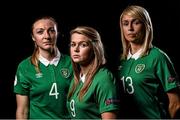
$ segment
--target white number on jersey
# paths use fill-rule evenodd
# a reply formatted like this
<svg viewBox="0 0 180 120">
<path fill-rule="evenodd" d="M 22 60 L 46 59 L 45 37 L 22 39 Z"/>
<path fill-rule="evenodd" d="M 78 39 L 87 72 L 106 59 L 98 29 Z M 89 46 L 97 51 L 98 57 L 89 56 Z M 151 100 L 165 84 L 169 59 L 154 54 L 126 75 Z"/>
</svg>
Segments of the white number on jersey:
<svg viewBox="0 0 180 120">
<path fill-rule="evenodd" d="M 75 101 L 72 99 L 70 102 L 70 107 L 72 116 L 75 117 L 76 116 L 75 109 Z"/>
<path fill-rule="evenodd" d="M 59 92 L 58 94 L 57 89 L 57 84 L 55 83 L 53 83 L 50 91 L 49 94 L 51 96 L 55 95 L 55 98 L 58 99 Z"/>
<path fill-rule="evenodd" d="M 124 75 L 121 79 L 123 83 L 123 85 L 124 91 L 130 93 L 128 94 L 133 94 L 134 92 L 133 82 L 131 77 L 126 77 L 125 79 Z M 127 85 L 127 87 L 125 86 Z M 126 85 L 125 84 L 126 82 Z"/>
</svg>

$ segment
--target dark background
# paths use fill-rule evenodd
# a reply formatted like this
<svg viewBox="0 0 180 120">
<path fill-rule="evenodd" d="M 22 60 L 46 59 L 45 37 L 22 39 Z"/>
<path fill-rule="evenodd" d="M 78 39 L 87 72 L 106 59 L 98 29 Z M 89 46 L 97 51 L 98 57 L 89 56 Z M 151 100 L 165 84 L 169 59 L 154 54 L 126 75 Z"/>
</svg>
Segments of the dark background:
<svg viewBox="0 0 180 120">
<path fill-rule="evenodd" d="M 58 1 L 50 0 L 48 1 L 20 1 L 8 2 L 1 4 L 0 12 L 1 18 L 0 22 L 1 27 L 0 48 L 0 61 L 1 67 L 0 76 L 0 119 L 9 118 L 15 118 L 16 103 L 15 96 L 13 93 L 13 85 L 16 69 L 19 62 L 32 54 L 33 50 L 33 43 L 30 35 L 31 29 L 31 25 L 34 19 L 39 16 L 46 15 L 50 15 L 56 19 L 59 24 L 59 29 L 60 35 L 58 39 L 58 46 L 61 52 L 69 54 L 68 48 L 69 38 L 69 31 L 73 28 L 79 25 L 87 25 L 93 27 L 98 30 L 101 35 L 105 48 L 109 67 L 114 68 L 118 59 L 121 49 L 119 23 L 119 17 L 122 11 L 127 5 L 134 4 L 143 6 L 147 9 L 151 17 L 154 29 L 154 39 L 153 44 L 161 49 L 167 53 L 173 63 L 178 74 L 180 74 L 180 59 L 178 55 L 180 51 L 178 43 L 180 39 L 180 7 L 179 0 L 169 0 L 165 1 L 149 0 L 113 0 L 107 0 L 103 2 L 103 0 L 94 0 L 96 1 L 91 0 L 77 1 L 60 0 Z"/>
</svg>

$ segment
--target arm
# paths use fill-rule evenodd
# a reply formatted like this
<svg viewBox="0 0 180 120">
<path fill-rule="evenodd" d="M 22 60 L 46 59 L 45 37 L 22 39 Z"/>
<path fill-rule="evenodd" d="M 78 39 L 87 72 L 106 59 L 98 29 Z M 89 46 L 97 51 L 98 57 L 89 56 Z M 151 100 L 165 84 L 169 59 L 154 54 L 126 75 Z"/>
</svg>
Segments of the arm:
<svg viewBox="0 0 180 120">
<path fill-rule="evenodd" d="M 174 118 L 176 114 L 176 113 L 180 108 L 180 97 L 178 93 L 178 91 L 174 92 L 169 92 L 167 93 L 169 100 L 169 111 L 171 118 Z"/>
<path fill-rule="evenodd" d="M 101 114 L 101 118 L 104 119 L 116 119 L 116 113 L 114 112 L 105 112 Z"/>
<path fill-rule="evenodd" d="M 25 96 L 17 94 L 16 96 L 17 106 L 16 115 L 16 119 L 27 119 L 28 117 L 28 107 L 29 105 L 28 96 Z"/>
</svg>

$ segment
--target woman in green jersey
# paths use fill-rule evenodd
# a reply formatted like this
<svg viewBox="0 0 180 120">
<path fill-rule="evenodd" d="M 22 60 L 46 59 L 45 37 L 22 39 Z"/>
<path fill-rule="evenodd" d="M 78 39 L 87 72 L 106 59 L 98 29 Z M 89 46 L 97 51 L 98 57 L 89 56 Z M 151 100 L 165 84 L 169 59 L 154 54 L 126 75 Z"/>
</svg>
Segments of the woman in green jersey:
<svg viewBox="0 0 180 120">
<path fill-rule="evenodd" d="M 84 26 L 80 26 L 70 31 L 71 37 L 70 50 L 72 61 L 74 73 L 74 81 L 72 81 L 68 96 L 68 101 L 67 103 L 68 109 L 72 119 L 105 119 L 116 118 L 116 112 L 118 109 L 118 99 L 116 91 L 115 80 L 112 74 L 104 65 L 106 62 L 106 60 L 104 56 L 104 51 L 102 42 L 99 33 L 93 28 Z"/>
<path fill-rule="evenodd" d="M 122 111 L 121 115 L 124 115 L 125 118 L 135 118 L 158 119 L 171 117 L 171 118 L 175 117 L 176 111 L 180 108 L 179 87 L 180 84 L 172 63 L 167 55 L 162 51 L 156 47 L 152 45 L 153 35 L 153 28 L 150 17 L 148 13 L 144 8 L 140 6 L 136 6 L 132 5 L 127 7 L 122 13 L 120 17 L 121 38 L 122 42 L 123 51 L 119 68 L 119 78 L 122 84 L 124 90 L 124 94 L 122 98 L 122 103 L 121 105 Z"/>
<path fill-rule="evenodd" d="M 61 53 L 58 49 L 56 45 L 58 35 L 57 24 L 55 20 L 51 17 L 42 17 L 38 19 L 33 23 L 32 28 L 32 39 L 35 45 L 34 51 L 32 55 L 21 62 L 18 67 L 16 74 L 14 85 L 14 91 L 16 94 L 17 105 L 16 116 L 17 119 L 63 119 L 70 118 L 66 107 L 66 103 L 67 93 L 69 88 L 70 82 L 73 76 L 72 73 L 72 68 L 71 61 L 70 57 Z"/>
</svg>

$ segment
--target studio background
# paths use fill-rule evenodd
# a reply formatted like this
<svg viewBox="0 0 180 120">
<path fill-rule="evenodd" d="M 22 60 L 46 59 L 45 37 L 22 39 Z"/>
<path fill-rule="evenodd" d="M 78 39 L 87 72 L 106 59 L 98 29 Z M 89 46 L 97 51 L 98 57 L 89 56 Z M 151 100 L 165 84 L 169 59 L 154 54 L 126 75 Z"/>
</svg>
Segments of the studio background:
<svg viewBox="0 0 180 120">
<path fill-rule="evenodd" d="M 109 68 L 112 69 L 116 66 L 121 50 L 120 32 L 119 25 L 119 17 L 123 9 L 128 5 L 134 4 L 143 6 L 147 9 L 151 17 L 154 29 L 154 37 L 153 44 L 161 49 L 167 53 L 173 63 L 178 74 L 180 75 L 180 59 L 179 57 L 180 45 L 178 44 L 180 39 L 180 13 L 177 11 L 180 11 L 180 5 L 178 0 L 174 1 L 170 0 L 162 1 L 161 0 L 162 4 L 156 3 L 156 1 L 150 0 L 109 0 L 103 2 L 98 0 L 71 1 L 66 0 L 56 1 L 50 0 L 52 1 L 35 1 L 27 2 L 29 1 L 19 2 L 15 1 L 1 4 L 1 21 L 1 32 L 0 51 L 1 49 L 0 57 L 1 68 L 0 75 L 0 119 L 9 118 L 15 118 L 16 103 L 15 94 L 13 93 L 13 89 L 14 79 L 17 67 L 19 62 L 32 54 L 34 46 L 31 37 L 31 26 L 33 22 L 34 18 L 44 15 L 49 15 L 55 18 L 59 25 L 59 30 L 60 34 L 58 40 L 58 46 L 61 52 L 69 54 L 69 31 L 73 28 L 79 25 L 85 25 L 93 27 L 98 30 L 102 38 L 103 44 L 104 44 Z"/>
</svg>

